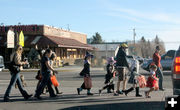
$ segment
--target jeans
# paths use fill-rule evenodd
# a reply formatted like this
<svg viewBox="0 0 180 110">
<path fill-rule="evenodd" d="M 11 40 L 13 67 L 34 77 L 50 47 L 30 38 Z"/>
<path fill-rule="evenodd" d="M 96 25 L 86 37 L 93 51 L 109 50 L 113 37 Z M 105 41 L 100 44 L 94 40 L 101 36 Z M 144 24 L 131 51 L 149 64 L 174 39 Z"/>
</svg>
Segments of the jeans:
<svg viewBox="0 0 180 110">
<path fill-rule="evenodd" d="M 47 85 L 50 96 L 54 96 L 55 94 L 53 89 L 51 85 L 52 85 L 52 83 L 50 77 L 50 73 L 46 72 L 47 73 L 42 73 L 43 77 L 43 78 L 39 86 L 36 91 L 36 96 L 38 96 L 39 97 L 44 89 L 46 85 Z"/>
<path fill-rule="evenodd" d="M 20 91 L 23 96 L 23 97 L 27 97 L 28 96 L 27 92 L 23 89 L 23 86 L 20 78 L 20 74 L 18 73 L 11 73 L 11 79 L 7 89 L 5 93 L 4 98 L 10 97 L 9 96 L 9 95 L 14 84 L 17 83 L 19 91 Z"/>
<path fill-rule="evenodd" d="M 163 73 L 160 68 L 161 67 L 158 67 L 156 72 L 157 76 L 159 79 L 159 89 L 163 89 Z"/>
</svg>

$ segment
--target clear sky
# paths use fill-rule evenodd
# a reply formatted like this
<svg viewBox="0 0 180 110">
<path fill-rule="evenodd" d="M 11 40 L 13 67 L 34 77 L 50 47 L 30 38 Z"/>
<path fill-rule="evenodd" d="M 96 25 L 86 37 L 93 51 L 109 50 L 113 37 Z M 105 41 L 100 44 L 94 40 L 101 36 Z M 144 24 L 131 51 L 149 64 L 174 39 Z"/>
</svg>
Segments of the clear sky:
<svg viewBox="0 0 180 110">
<path fill-rule="evenodd" d="M 118 41 L 133 40 L 133 33 L 132 29 L 135 28 L 136 30 L 136 39 L 140 39 L 143 35 L 147 39 L 152 40 L 157 34 L 165 43 L 167 50 L 172 49 L 178 49 L 180 42 L 180 0 L 0 0 L 0 23 L 4 23 L 6 25 L 16 25 L 19 21 L 22 24 L 42 24 L 51 25 L 56 27 L 60 27 L 66 30 L 69 24 L 70 30 L 85 33 L 90 37 L 96 32 L 100 33 L 105 41 Z"/>
</svg>

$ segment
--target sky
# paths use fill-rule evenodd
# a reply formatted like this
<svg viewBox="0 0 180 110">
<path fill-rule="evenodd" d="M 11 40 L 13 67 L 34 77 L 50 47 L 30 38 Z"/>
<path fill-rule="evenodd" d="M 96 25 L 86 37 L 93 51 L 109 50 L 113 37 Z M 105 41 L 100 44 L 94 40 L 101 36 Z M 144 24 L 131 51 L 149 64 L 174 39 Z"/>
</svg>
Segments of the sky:
<svg viewBox="0 0 180 110">
<path fill-rule="evenodd" d="M 4 25 L 16 25 L 20 22 L 22 24 L 43 24 L 57 27 L 67 29 L 69 25 L 70 30 L 87 34 L 88 39 L 97 32 L 102 36 L 103 40 L 108 42 L 115 41 L 121 42 L 128 40 L 133 40 L 133 29 L 136 28 L 136 40 L 139 40 L 143 35 L 146 40 L 153 40 L 157 34 L 164 43 L 165 41 L 166 50 L 174 49 L 177 50 L 180 44 L 180 6 L 179 8 L 180 0 L 0 0 L 0 23 L 4 23 Z"/>
</svg>

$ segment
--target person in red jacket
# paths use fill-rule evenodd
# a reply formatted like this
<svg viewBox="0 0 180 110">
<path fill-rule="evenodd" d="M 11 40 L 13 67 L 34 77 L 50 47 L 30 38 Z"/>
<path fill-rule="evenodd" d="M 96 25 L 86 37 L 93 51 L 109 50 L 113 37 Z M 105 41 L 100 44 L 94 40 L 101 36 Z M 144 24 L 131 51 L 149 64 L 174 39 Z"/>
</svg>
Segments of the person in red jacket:
<svg viewBox="0 0 180 110">
<path fill-rule="evenodd" d="M 156 72 L 157 76 L 159 79 L 159 90 L 164 91 L 163 84 L 163 72 L 161 70 L 162 67 L 160 62 L 161 60 L 161 56 L 159 55 L 160 51 L 160 47 L 158 46 L 156 46 L 156 49 L 154 54 L 153 55 L 153 61 L 156 65 L 157 67 L 157 71 Z"/>
</svg>

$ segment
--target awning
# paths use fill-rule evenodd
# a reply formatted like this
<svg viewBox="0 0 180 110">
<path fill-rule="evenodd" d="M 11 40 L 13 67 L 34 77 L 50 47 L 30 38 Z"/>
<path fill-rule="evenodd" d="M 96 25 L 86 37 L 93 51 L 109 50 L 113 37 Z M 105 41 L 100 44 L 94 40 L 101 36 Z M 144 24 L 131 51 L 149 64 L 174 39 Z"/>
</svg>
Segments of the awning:
<svg viewBox="0 0 180 110">
<path fill-rule="evenodd" d="M 36 44 L 37 45 L 41 47 L 47 47 L 48 44 L 51 47 L 58 47 L 73 48 L 80 48 L 89 50 L 93 50 L 93 47 L 89 45 L 82 43 L 74 39 L 68 38 L 59 37 L 51 36 L 28 36 L 28 37 L 25 41 L 25 47 L 28 47 Z"/>
</svg>

